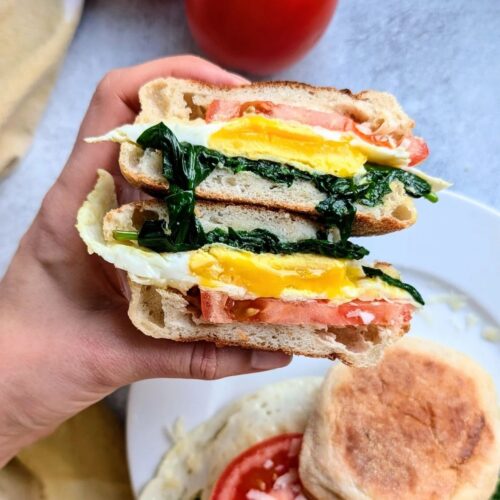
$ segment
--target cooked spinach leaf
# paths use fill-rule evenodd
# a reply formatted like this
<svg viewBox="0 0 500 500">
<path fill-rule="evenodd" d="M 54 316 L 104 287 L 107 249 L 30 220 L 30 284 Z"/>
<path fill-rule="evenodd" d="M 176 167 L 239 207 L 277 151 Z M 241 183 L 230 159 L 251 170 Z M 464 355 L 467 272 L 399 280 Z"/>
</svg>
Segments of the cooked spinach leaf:
<svg viewBox="0 0 500 500">
<path fill-rule="evenodd" d="M 359 192 L 359 185 L 354 178 L 349 178 L 337 177 L 333 175 L 323 174 L 315 174 L 311 179 L 318 190 L 330 196 L 343 197 L 353 200 L 357 199 Z"/>
<path fill-rule="evenodd" d="M 395 181 L 399 181 L 403 184 L 406 194 L 412 197 L 417 198 L 429 195 L 432 191 L 431 185 L 425 180 L 407 171 L 396 168 L 369 164 L 365 164 L 365 169 L 367 173 L 363 180 L 364 188 L 361 185 L 359 191 L 360 197 L 357 202 L 370 207 L 383 203 L 383 197 L 391 192 L 391 188 L 390 184 Z"/>
<path fill-rule="evenodd" d="M 194 212 L 195 202 L 194 190 L 173 190 L 173 185 L 170 190 L 173 193 L 165 198 L 167 204 L 169 215 L 169 229 L 170 235 L 179 250 L 172 251 L 180 251 L 183 244 L 190 248 L 197 248 L 204 243 L 204 232 L 202 226 L 195 216 Z"/>
<path fill-rule="evenodd" d="M 368 255 L 369 251 L 365 248 L 349 241 L 341 241 L 333 243 L 326 240 L 318 239 L 307 239 L 294 242 L 286 242 L 282 244 L 280 253 L 290 254 L 295 253 L 311 253 L 336 258 L 342 258 L 358 260 Z"/>
<path fill-rule="evenodd" d="M 250 231 L 237 231 L 230 227 L 226 231 L 220 228 L 216 228 L 207 234 L 207 241 L 210 243 L 219 243 L 249 251 L 255 253 L 280 253 L 276 251 L 280 246 L 280 240 L 276 235 L 264 229 L 257 229 Z"/>
<path fill-rule="evenodd" d="M 151 148 L 160 150 L 162 152 L 163 174 L 171 184 L 177 185 L 179 188 L 193 190 L 211 173 L 215 166 L 208 163 L 199 161 L 200 151 L 207 148 L 202 148 L 186 143 L 180 143 L 170 129 L 163 122 L 148 129 L 141 134 L 136 142 L 143 148 Z"/>
<path fill-rule="evenodd" d="M 139 232 L 135 231 L 118 230 L 114 230 L 113 233 L 113 238 L 118 241 L 134 241 L 138 240 L 138 238 Z"/>
<path fill-rule="evenodd" d="M 350 200 L 343 198 L 337 198 L 333 196 L 330 196 L 317 205 L 316 209 L 322 216 L 323 221 L 327 227 L 335 226 L 339 229 L 341 240 L 346 241 L 350 237 L 352 225 L 355 217 L 356 210 L 353 204 Z"/>
<path fill-rule="evenodd" d="M 164 220 L 160 221 L 154 220 L 146 220 L 143 224 L 136 238 L 140 246 L 146 247 L 157 252 L 169 252 L 174 251 L 175 243 L 169 238 L 168 229 Z M 126 235 L 122 235 L 120 231 L 114 231 L 113 234 L 114 238 L 124 241 Z"/>
<path fill-rule="evenodd" d="M 331 242 L 325 239 L 305 239 L 292 242 L 281 241 L 276 235 L 264 229 L 257 229 L 249 231 L 238 231 L 230 228 L 226 231 L 220 228 L 215 229 L 205 233 L 197 220 L 197 231 L 184 241 L 180 242 L 176 241 L 163 219 L 154 221 L 146 221 L 138 233 L 131 231 L 114 231 L 113 235 L 115 239 L 122 241 L 131 240 L 137 240 L 140 245 L 158 252 L 171 252 L 193 250 L 208 244 L 219 243 L 256 253 L 290 254 L 297 253 L 312 253 L 335 258 L 360 259 L 369 254 L 366 249 L 349 241 Z"/>
<path fill-rule="evenodd" d="M 164 220 L 145 221 L 141 229 L 138 234 L 137 240 L 140 246 L 159 252 L 179 252 L 197 249 L 204 245 L 206 241 L 205 235 L 200 223 L 193 217 L 194 220 L 187 224 L 181 226 L 183 232 L 187 230 L 187 235 L 184 239 L 180 239 L 178 234 L 173 234 Z M 116 230 L 113 235 L 116 239 Z M 124 241 L 123 235 L 120 241 Z"/>
<path fill-rule="evenodd" d="M 334 225 L 338 227 L 342 240 L 346 241 L 351 234 L 356 211 L 356 202 L 370 207 L 383 203 L 383 197 L 391 192 L 391 183 L 396 180 L 402 183 L 407 194 L 413 197 L 425 197 L 432 201 L 436 201 L 436 197 L 427 181 L 411 173 L 400 169 L 370 164 L 365 165 L 366 173 L 358 178 L 343 178 L 329 175 L 303 171 L 291 166 L 267 160 L 253 160 L 241 157 L 228 157 L 221 153 L 202 146 L 197 146 L 187 143 L 180 143 L 175 136 L 165 124 L 160 123 L 148 129 L 138 138 L 137 143 L 143 148 L 159 149 L 163 155 L 163 173 L 171 184 L 185 190 L 193 190 L 216 168 L 226 168 L 236 173 L 244 171 L 248 171 L 273 182 L 290 186 L 296 181 L 303 180 L 313 183 L 317 189 L 328 197 L 318 204 L 316 208 L 326 226 L 330 227 Z M 183 219 L 183 224 L 188 224 L 190 219 Z"/>
<path fill-rule="evenodd" d="M 136 238 L 132 236 L 129 240 L 136 239 L 140 245 L 159 252 L 177 252 L 190 250 L 198 248 L 204 244 L 204 233 L 201 225 L 194 215 L 194 204 L 195 206 L 194 193 L 192 190 L 183 190 L 175 185 L 171 185 L 170 195 L 165 198 L 169 213 L 169 220 L 168 227 L 164 220 L 155 220 L 145 221 Z M 115 231 L 114 238 L 123 241 L 127 239 L 127 234 L 132 232 L 124 231 L 125 232 Z"/>
<path fill-rule="evenodd" d="M 281 241 L 276 235 L 264 229 L 257 229 L 249 231 L 238 231 L 228 227 L 227 232 L 218 228 L 207 233 L 207 243 L 221 243 L 238 248 L 248 250 L 254 253 L 271 253 L 278 254 L 311 253 L 337 258 L 360 259 L 367 255 L 368 251 L 364 248 L 349 241 L 331 242 L 325 239 L 305 239 L 292 242 Z"/>
<path fill-rule="evenodd" d="M 418 291 L 411 285 L 410 285 L 390 276 L 379 269 L 366 266 L 361 266 L 366 276 L 370 278 L 379 278 L 388 284 L 402 289 L 409 293 L 415 300 L 417 302 L 424 305 L 425 303 L 422 297 Z"/>
</svg>

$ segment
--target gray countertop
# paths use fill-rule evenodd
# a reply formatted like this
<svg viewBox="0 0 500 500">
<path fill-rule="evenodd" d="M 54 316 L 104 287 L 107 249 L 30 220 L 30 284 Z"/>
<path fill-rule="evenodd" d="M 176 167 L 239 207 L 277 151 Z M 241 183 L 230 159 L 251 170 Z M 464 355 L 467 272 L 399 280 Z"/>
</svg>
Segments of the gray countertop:
<svg viewBox="0 0 500 500">
<path fill-rule="evenodd" d="M 416 119 L 416 134 L 426 137 L 432 155 L 423 168 L 430 173 L 451 180 L 455 190 L 500 209 L 500 191 L 497 171 L 500 148 L 500 126 L 496 115 L 500 110 L 500 58 L 498 52 L 498 34 L 500 30 L 500 2 L 496 0 L 430 0 L 419 2 L 407 0 L 340 0 L 335 17 L 321 41 L 302 61 L 285 71 L 269 75 L 270 79 L 296 80 L 358 91 L 367 88 L 386 90 L 396 95 L 409 115 Z M 69 154 L 80 122 L 96 85 L 105 72 L 116 67 L 131 65 L 162 56 L 184 53 L 199 53 L 187 29 L 182 0 L 88 0 L 78 29 L 62 67 L 55 89 L 35 135 L 33 145 L 17 170 L 0 183 L 1 242 L 0 277 L 4 272 L 21 236 L 29 225 L 44 195 L 61 170 Z"/>
</svg>

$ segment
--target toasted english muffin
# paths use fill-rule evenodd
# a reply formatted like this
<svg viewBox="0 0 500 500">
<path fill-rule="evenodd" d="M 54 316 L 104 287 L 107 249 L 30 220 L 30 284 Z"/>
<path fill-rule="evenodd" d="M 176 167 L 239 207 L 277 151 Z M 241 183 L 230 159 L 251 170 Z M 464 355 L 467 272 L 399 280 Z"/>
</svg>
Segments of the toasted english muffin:
<svg viewBox="0 0 500 500">
<path fill-rule="evenodd" d="M 406 338 L 386 350 L 383 360 L 375 367 L 361 369 L 337 365 L 331 369 L 323 384 L 317 404 L 309 420 L 300 457 L 300 476 L 307 493 L 315 500 L 350 499 L 487 499 L 494 491 L 500 467 L 500 423 L 494 384 L 482 368 L 465 355 L 431 342 L 413 338 Z"/>
</svg>

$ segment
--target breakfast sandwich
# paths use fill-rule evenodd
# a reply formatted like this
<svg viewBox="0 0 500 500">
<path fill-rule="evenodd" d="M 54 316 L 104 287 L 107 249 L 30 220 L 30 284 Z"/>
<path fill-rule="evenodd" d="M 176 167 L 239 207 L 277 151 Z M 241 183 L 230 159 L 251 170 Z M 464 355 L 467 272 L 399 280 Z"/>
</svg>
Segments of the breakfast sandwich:
<svg viewBox="0 0 500 500">
<path fill-rule="evenodd" d="M 413 134 L 414 123 L 405 113 L 392 95 L 376 91 L 352 92 L 289 82 L 262 82 L 230 88 L 173 78 L 153 80 L 141 88 L 139 95 L 142 109 L 134 124 L 122 126 L 100 137 L 90 138 L 91 142 L 109 140 L 121 143 L 119 163 L 124 176 L 131 184 L 157 196 L 165 196 L 176 181 L 175 167 L 192 171 L 192 187 L 197 198 L 262 206 L 296 212 L 319 217 L 337 227 L 342 237 L 383 234 L 408 227 L 417 220 L 413 199 L 421 197 L 436 201 L 436 192 L 450 185 L 444 181 L 430 176 L 414 167 L 428 157 L 428 149 L 424 140 Z"/>
<path fill-rule="evenodd" d="M 153 199 L 118 207 L 112 175 L 101 169 L 97 184 L 78 213 L 77 227 L 89 250 L 128 273 L 131 291 L 129 315 L 134 325 L 148 335 L 180 341 L 206 340 L 221 345 L 231 345 L 317 357 L 339 358 L 350 364 L 369 365 L 377 361 L 385 347 L 399 338 L 408 330 L 412 314 L 424 301 L 414 287 L 401 281 L 397 271 L 390 264 L 364 261 L 368 251 L 361 246 L 338 238 L 333 228 L 302 215 L 251 205 L 228 204 L 223 202 L 195 201 L 192 191 L 171 186 L 171 194 L 162 201 Z"/>
<path fill-rule="evenodd" d="M 417 216 L 412 199 L 422 197 L 436 202 L 436 192 L 449 185 L 414 168 L 427 157 L 428 150 L 424 140 L 412 134 L 413 123 L 391 95 L 370 90 L 359 94 L 286 82 L 257 83 L 234 88 L 212 86 L 193 81 L 168 78 L 148 82 L 139 92 L 142 109 L 134 124 L 122 126 L 88 142 L 113 141 L 121 143 L 119 161 L 122 174 L 129 183 L 153 195 L 154 199 L 118 207 L 111 176 L 101 171 L 99 182 L 79 213 L 77 226 L 88 249 L 129 273 L 131 293 L 129 316 L 136 327 L 148 335 L 182 341 L 206 340 L 221 345 L 233 345 L 317 357 L 336 358 L 357 366 L 375 364 L 385 347 L 407 332 L 413 311 L 425 302 L 415 288 L 401 280 L 398 272 L 387 263 L 365 261 L 369 250 L 349 240 L 352 235 L 382 234 L 410 226 Z"/>
<path fill-rule="evenodd" d="M 212 418 L 188 433 L 177 434 L 175 442 L 164 458 L 155 476 L 143 490 L 140 500 L 273 500 L 444 499 L 489 499 L 496 488 L 500 467 L 500 420 L 495 387 L 491 379 L 482 368 L 465 355 L 428 341 L 405 338 L 387 350 L 377 368 L 355 368 L 337 364 L 329 372 L 323 382 L 317 376 L 274 383 L 229 405 Z"/>
</svg>

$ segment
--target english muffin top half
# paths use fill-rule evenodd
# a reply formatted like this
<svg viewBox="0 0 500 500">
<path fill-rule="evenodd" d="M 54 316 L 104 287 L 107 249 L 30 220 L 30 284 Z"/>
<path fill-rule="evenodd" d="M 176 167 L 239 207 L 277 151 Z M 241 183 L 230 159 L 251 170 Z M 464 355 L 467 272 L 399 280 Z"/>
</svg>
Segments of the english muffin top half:
<svg viewBox="0 0 500 500">
<path fill-rule="evenodd" d="M 300 461 L 300 476 L 306 490 L 314 499 L 403 499 L 473 499 L 489 498 L 495 487 L 500 466 L 500 423 L 494 383 L 481 367 L 462 354 L 420 339 L 405 339 L 387 350 L 382 362 L 374 368 L 350 368 L 341 364 L 332 368 L 323 385 L 319 401 L 306 430 Z"/>
</svg>

